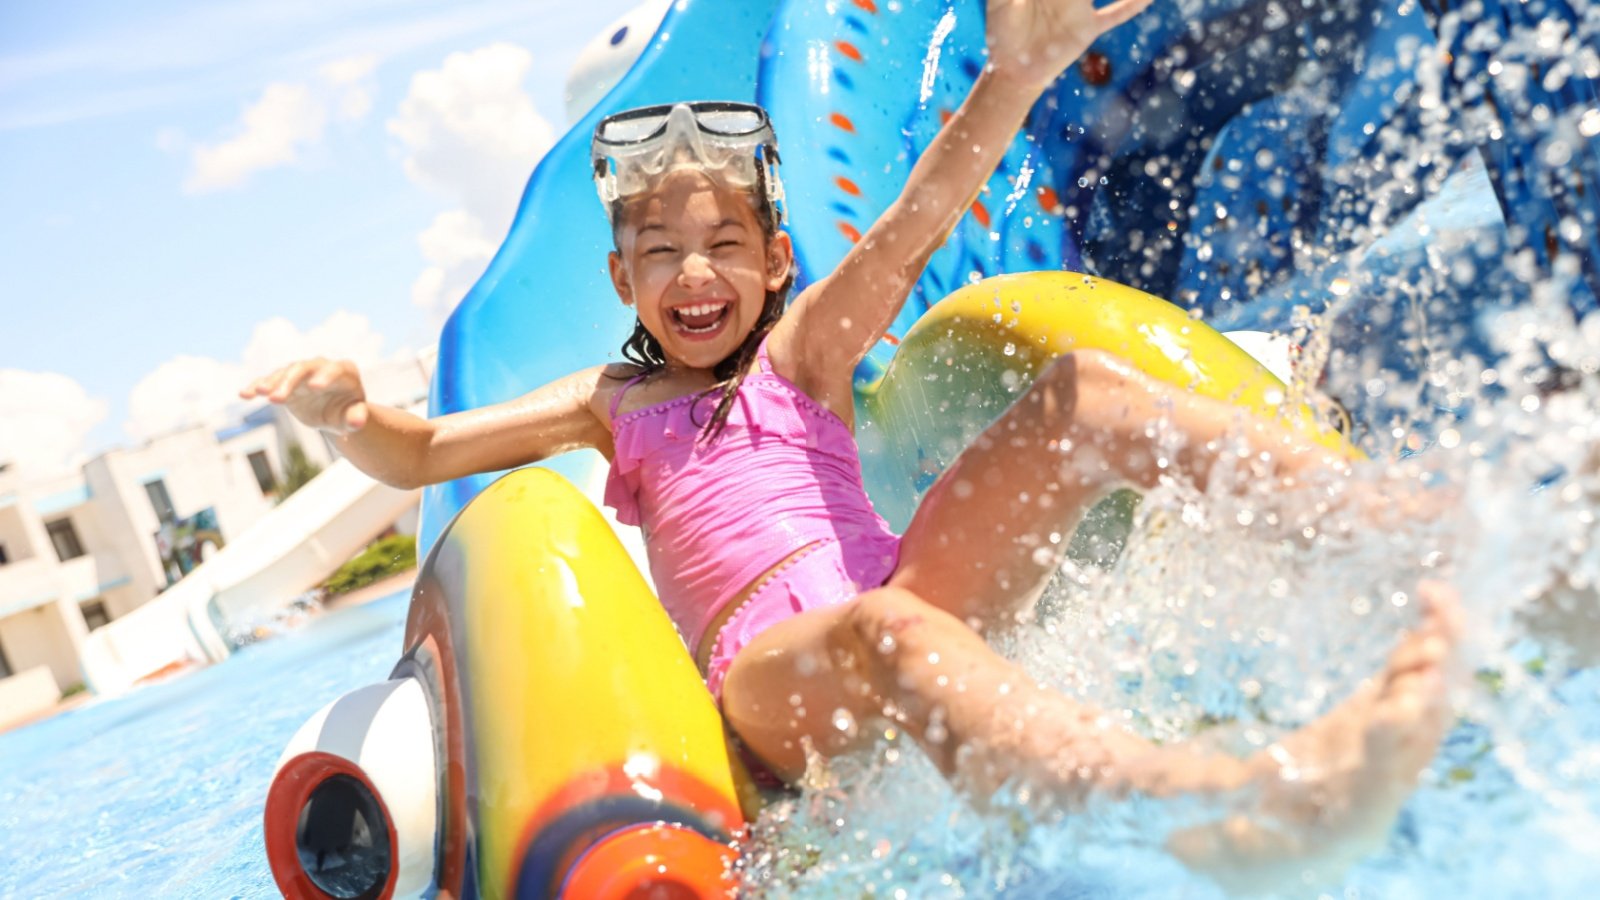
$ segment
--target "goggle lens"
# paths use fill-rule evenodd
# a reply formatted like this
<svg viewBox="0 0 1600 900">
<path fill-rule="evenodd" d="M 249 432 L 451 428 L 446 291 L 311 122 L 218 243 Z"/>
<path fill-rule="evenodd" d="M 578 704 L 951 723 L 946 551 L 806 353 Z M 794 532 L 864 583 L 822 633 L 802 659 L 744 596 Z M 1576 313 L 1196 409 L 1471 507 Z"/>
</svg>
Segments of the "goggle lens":
<svg viewBox="0 0 1600 900">
<path fill-rule="evenodd" d="M 720 104 L 688 104 L 698 128 L 704 133 L 723 136 L 742 136 L 752 134 L 762 129 L 766 122 L 764 114 L 757 108 L 730 107 Z M 667 125 L 672 107 L 665 106 L 648 109 L 637 114 L 623 114 L 603 120 L 596 136 L 600 142 L 618 145 L 626 145 L 648 140 L 659 135 Z"/>
<path fill-rule="evenodd" d="M 611 119 L 604 123 L 598 136 L 600 140 L 607 143 L 622 144 L 636 143 L 647 139 L 660 132 L 667 120 L 666 114 L 661 114 L 628 119 Z"/>
<path fill-rule="evenodd" d="M 701 111 L 696 113 L 696 120 L 702 130 L 716 134 L 731 136 L 739 136 L 754 133 L 764 125 L 763 116 L 755 110 L 717 110 Z"/>
</svg>

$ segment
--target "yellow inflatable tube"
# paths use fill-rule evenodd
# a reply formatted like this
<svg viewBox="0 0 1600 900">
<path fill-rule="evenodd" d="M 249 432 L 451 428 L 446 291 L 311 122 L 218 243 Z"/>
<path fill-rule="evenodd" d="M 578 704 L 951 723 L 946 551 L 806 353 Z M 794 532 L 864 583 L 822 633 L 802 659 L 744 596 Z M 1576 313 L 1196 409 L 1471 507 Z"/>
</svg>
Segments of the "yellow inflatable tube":
<svg viewBox="0 0 1600 900">
<path fill-rule="evenodd" d="M 456 752 L 465 774 L 460 797 L 472 832 L 477 871 L 459 873 L 485 897 L 529 896 L 620 897 L 655 887 L 672 896 L 722 896 L 728 887 L 723 875 L 734 855 L 730 843 L 745 824 L 740 802 L 743 774 L 729 754 L 719 713 L 669 619 L 600 513 L 565 478 L 543 469 L 524 469 L 506 476 L 469 504 L 441 537 L 419 581 L 408 630 L 412 646 L 432 645 L 453 662 L 454 686 L 440 685 L 461 712 Z"/>
<path fill-rule="evenodd" d="M 1225 400 L 1263 417 L 1284 420 L 1324 446 L 1357 455 L 1337 432 L 1320 424 L 1309 407 L 1294 400 L 1290 388 L 1226 337 L 1167 301 L 1114 282 L 1073 272 L 1042 272 L 992 277 L 956 291 L 927 311 L 904 337 L 882 379 L 864 388 L 859 399 L 868 483 L 881 513 L 899 528 L 905 526 L 919 496 L 963 448 L 1027 388 L 1037 373 L 1055 357 L 1078 350 L 1095 349 L 1119 355 L 1147 374 L 1198 394 Z"/>
</svg>

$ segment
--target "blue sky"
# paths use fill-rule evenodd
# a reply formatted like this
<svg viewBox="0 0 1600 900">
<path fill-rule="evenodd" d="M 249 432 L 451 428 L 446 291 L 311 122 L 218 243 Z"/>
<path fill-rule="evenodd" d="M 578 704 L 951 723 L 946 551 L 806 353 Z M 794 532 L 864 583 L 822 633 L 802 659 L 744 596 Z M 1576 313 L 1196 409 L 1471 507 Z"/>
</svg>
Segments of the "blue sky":
<svg viewBox="0 0 1600 900">
<path fill-rule="evenodd" d="M 431 345 L 445 310 L 472 281 L 503 234 L 523 183 L 543 150 L 565 129 L 563 82 L 580 49 L 638 0 L 241 0 L 237 2 L 85 2 L 0 4 L 0 311 L 0 458 L 49 461 L 124 444 L 215 412 L 237 376 L 306 350 L 379 358 Z"/>
</svg>

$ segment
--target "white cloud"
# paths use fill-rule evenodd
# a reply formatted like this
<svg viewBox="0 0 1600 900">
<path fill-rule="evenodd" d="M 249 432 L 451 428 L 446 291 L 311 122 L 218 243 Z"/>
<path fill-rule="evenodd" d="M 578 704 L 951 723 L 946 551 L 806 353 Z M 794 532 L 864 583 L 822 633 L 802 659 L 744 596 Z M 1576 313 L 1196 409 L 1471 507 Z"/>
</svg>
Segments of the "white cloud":
<svg viewBox="0 0 1600 900">
<path fill-rule="evenodd" d="M 456 304 L 477 279 L 497 248 L 497 243 L 486 231 L 482 222 L 463 210 L 451 210 L 437 216 L 431 225 L 418 236 L 419 248 L 429 264 L 412 286 L 412 304 L 423 310 L 431 326 L 442 325 Z"/>
<path fill-rule="evenodd" d="M 257 323 L 238 362 L 183 355 L 163 363 L 136 384 L 130 394 L 126 430 L 133 439 L 143 441 L 182 428 L 198 425 L 219 428 L 237 417 L 248 404 L 237 399 L 237 391 L 249 381 L 294 361 L 317 356 L 351 359 L 364 369 L 379 370 L 411 355 L 403 351 L 385 358 L 382 352 L 385 337 L 375 331 L 366 316 L 340 310 L 306 332 L 280 316 Z M 388 401 L 385 391 L 369 384 L 369 390 L 374 399 Z"/>
<path fill-rule="evenodd" d="M 267 87 L 259 100 L 244 111 L 236 135 L 219 143 L 197 146 L 192 153 L 193 168 L 184 186 L 186 191 L 199 192 L 240 185 L 256 172 L 295 162 L 302 148 L 320 142 L 327 118 L 327 109 L 304 84 L 273 83 Z"/>
<path fill-rule="evenodd" d="M 0 421 L 6 425 L 0 429 L 0 462 L 12 463 L 25 480 L 49 476 L 81 464 L 86 456 L 86 440 L 91 430 L 107 416 L 108 404 L 102 399 L 91 397 L 77 381 L 63 374 L 0 368 Z"/>
<path fill-rule="evenodd" d="M 416 73 L 397 116 L 388 121 L 389 132 L 400 139 L 406 150 L 405 171 L 413 180 L 459 200 L 468 212 L 490 226 L 507 222 L 534 164 L 553 143 L 554 129 L 539 115 L 523 85 L 534 61 L 528 49 L 505 43 L 497 43 L 475 51 L 450 54 L 439 68 Z"/>
<path fill-rule="evenodd" d="M 487 260 L 497 248 L 497 242 L 490 237 L 481 221 L 463 210 L 453 210 L 438 215 L 430 226 L 419 235 L 418 241 L 424 255 L 430 262 L 447 266 L 458 266 L 466 262 Z"/>
<path fill-rule="evenodd" d="M 319 356 L 351 359 L 359 365 L 380 361 L 384 336 L 373 330 L 369 320 L 363 315 L 341 310 L 306 332 L 302 332 L 288 319 L 277 317 L 260 322 L 255 327 L 242 356 L 243 365 L 252 373 L 261 374 L 300 359 Z"/>
<path fill-rule="evenodd" d="M 226 363 L 212 358 L 181 355 L 163 363 L 135 384 L 129 396 L 129 417 L 125 430 L 136 440 L 142 442 L 179 429 L 201 424 L 215 428 L 223 426 L 240 403 L 235 393 L 245 382 L 245 370 L 238 363 Z"/>
<path fill-rule="evenodd" d="M 377 61 L 377 57 L 371 54 L 339 60 L 325 65 L 319 71 L 322 81 L 332 89 L 334 95 L 333 102 L 337 116 L 343 120 L 352 121 L 363 119 L 371 110 L 373 101 L 372 96 L 374 88 L 373 75 Z"/>
<path fill-rule="evenodd" d="M 334 116 L 343 121 L 356 121 L 371 113 L 376 58 L 370 55 L 334 61 L 319 67 L 317 79 L 304 83 L 277 82 L 267 86 L 259 99 L 244 110 L 230 137 L 218 142 L 198 145 L 191 150 L 192 168 L 183 188 L 194 193 L 239 186 L 258 172 L 297 162 L 301 152 L 321 144 L 328 121 Z M 175 140 L 170 135 L 158 137 L 158 143 L 171 147 Z"/>
<path fill-rule="evenodd" d="M 523 86 L 534 61 L 528 50 L 506 43 L 498 43 L 470 52 L 450 54 L 438 68 L 416 73 L 396 116 L 388 122 L 388 131 L 400 141 L 405 151 L 404 168 L 410 179 L 460 203 L 460 207 L 440 214 L 418 238 L 427 265 L 412 287 L 413 303 L 428 313 L 430 326 L 440 325 L 492 256 L 510 224 L 523 189 L 537 161 L 554 142 L 555 130 L 538 113 Z"/>
</svg>

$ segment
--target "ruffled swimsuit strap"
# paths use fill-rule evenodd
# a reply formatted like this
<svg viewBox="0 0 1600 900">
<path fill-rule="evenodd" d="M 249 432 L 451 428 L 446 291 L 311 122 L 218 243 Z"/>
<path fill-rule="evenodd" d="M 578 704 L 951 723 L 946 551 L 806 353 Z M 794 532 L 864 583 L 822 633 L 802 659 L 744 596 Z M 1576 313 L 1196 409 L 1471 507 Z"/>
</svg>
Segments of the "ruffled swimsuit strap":
<svg viewBox="0 0 1600 900">
<path fill-rule="evenodd" d="M 768 352 L 768 341 L 770 338 L 770 331 L 761 341 L 758 347 L 757 360 L 759 371 L 764 374 L 773 374 L 773 369 Z"/>
<path fill-rule="evenodd" d="M 623 386 L 616 391 L 610 403 L 609 410 L 609 417 L 614 423 L 624 395 L 627 391 L 647 377 L 649 373 L 641 373 L 627 381 Z"/>
</svg>

